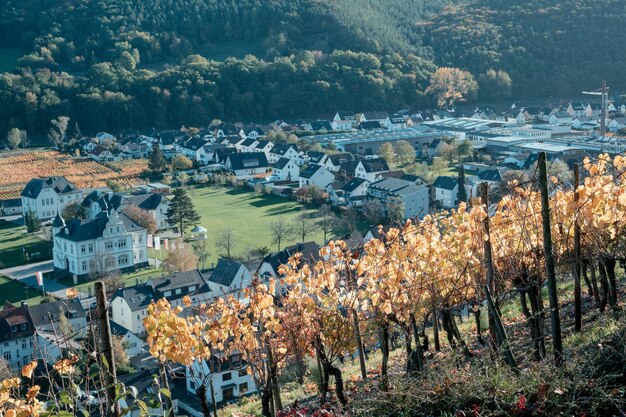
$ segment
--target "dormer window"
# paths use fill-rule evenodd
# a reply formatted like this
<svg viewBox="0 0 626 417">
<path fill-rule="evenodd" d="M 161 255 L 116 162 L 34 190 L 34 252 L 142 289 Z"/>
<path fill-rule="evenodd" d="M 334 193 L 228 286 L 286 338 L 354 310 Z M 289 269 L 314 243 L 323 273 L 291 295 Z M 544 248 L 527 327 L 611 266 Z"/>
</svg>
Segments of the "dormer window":
<svg viewBox="0 0 626 417">
<path fill-rule="evenodd" d="M 18 332 L 17 331 L 17 326 L 11 326 L 11 329 L 12 333 Z"/>
<path fill-rule="evenodd" d="M 22 324 L 21 326 L 21 330 L 26 330 L 27 327 L 26 324 Z"/>
</svg>

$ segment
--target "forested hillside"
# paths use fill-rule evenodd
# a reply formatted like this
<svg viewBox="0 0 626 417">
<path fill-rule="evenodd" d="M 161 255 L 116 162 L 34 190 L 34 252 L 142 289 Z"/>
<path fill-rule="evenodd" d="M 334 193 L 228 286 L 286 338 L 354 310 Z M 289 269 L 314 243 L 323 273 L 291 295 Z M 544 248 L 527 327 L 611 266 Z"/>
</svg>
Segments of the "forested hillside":
<svg viewBox="0 0 626 417">
<path fill-rule="evenodd" d="M 357 110 L 431 106 L 436 102 L 423 93 L 436 66 L 453 66 L 470 72 L 479 82 L 479 97 L 486 100 L 506 97 L 486 74 L 491 68 L 507 79 L 511 75 L 514 98 L 572 95 L 597 86 L 602 78 L 607 79 L 613 91 L 623 91 L 626 83 L 619 75 L 626 59 L 621 35 L 626 18 L 626 3 L 621 0 L 533 0 L 519 4 L 504 0 L 395 0 L 387 2 L 372 0 L 106 0 L 5 0 L 0 11 L 0 60 L 20 49 L 24 52 L 12 74 L 5 73 L 0 79 L 0 133 L 17 126 L 35 135 L 44 135 L 52 118 L 66 114 L 87 133 L 131 127 L 157 127 L 206 124 L 213 118 L 250 121 L 294 117 L 313 117 L 342 108 Z"/>
<path fill-rule="evenodd" d="M 626 86 L 623 69 L 626 64 L 626 53 L 622 34 L 626 25 L 626 2 L 619 0 L 532 0 L 521 2 L 513 2 L 509 0 L 479 0 L 463 6 L 446 9 L 421 28 L 425 41 L 432 49 L 436 64 L 443 66 L 457 66 L 476 74 L 484 73 L 491 68 L 507 71 L 513 80 L 513 87 L 516 94 L 539 96 L 576 94 L 583 88 L 591 89 L 598 86 L 601 78 L 606 79 L 615 91 L 623 91 Z"/>
</svg>

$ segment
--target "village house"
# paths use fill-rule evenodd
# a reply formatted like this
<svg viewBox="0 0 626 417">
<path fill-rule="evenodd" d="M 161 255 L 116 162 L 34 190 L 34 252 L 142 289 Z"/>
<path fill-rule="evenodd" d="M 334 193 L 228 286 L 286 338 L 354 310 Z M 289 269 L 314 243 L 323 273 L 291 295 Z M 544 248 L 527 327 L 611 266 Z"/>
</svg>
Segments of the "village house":
<svg viewBox="0 0 626 417">
<path fill-rule="evenodd" d="M 356 177 L 365 179 L 372 183 L 380 179 L 380 175 L 385 172 L 389 171 L 389 167 L 386 161 L 382 158 L 369 158 L 360 160 L 357 164 L 354 172 L 354 176 Z"/>
<path fill-rule="evenodd" d="M 361 178 L 356 177 L 351 180 L 341 187 L 343 194 L 344 203 L 349 206 L 361 206 L 366 197 L 368 188 L 370 184 L 368 180 Z"/>
<path fill-rule="evenodd" d="M 268 161 L 264 153 L 258 152 L 246 152 L 240 153 L 229 154 L 226 158 L 225 168 L 233 172 L 237 180 L 245 180 L 265 176 L 270 168 Z"/>
<path fill-rule="evenodd" d="M 69 220 L 67 225 L 61 216 L 57 215 L 52 224 L 54 269 L 58 271 L 64 271 L 71 274 L 77 283 L 77 278 L 84 278 L 90 274 L 113 271 L 130 272 L 148 265 L 147 242 L 147 235 L 146 230 L 135 223 L 125 214 L 111 210 L 101 212 L 93 219 L 84 220 L 76 219 Z"/>
<path fill-rule="evenodd" d="M 429 190 L 427 186 L 419 186 L 411 181 L 390 177 L 375 182 L 369 185 L 367 192 L 368 199 L 378 199 L 382 204 L 386 213 L 388 213 L 388 204 L 395 199 L 399 199 L 404 204 L 404 219 L 417 217 L 422 218 L 429 213 Z"/>
<path fill-rule="evenodd" d="M 89 153 L 92 159 L 98 162 L 111 162 L 121 159 L 115 155 L 112 151 L 102 145 L 98 145 Z"/>
<path fill-rule="evenodd" d="M 0 313 L 0 355 L 9 367 L 13 369 L 18 369 L 31 362 L 33 358 L 35 329 L 27 306 L 24 302 L 18 308 L 7 301 Z"/>
<path fill-rule="evenodd" d="M 325 165 L 326 162 L 328 158 L 328 156 L 325 152 L 317 151 L 308 151 L 305 158 L 306 162 L 309 164 Z"/>
<path fill-rule="evenodd" d="M 453 208 L 457 206 L 458 198 L 458 183 L 456 178 L 444 176 L 439 176 L 432 185 L 433 200 L 439 203 L 444 208 Z"/>
<path fill-rule="evenodd" d="M 364 122 L 376 122 L 380 123 L 380 126 L 387 129 L 391 129 L 392 125 L 391 121 L 387 112 L 381 111 L 375 111 L 373 112 L 364 112 L 360 114 L 357 119 L 360 126 Z"/>
<path fill-rule="evenodd" d="M 204 151 L 204 146 L 210 143 L 207 140 L 203 139 L 199 136 L 194 136 L 185 138 L 179 146 L 178 151 L 193 161 L 200 162 L 207 159 L 206 155 Z"/>
<path fill-rule="evenodd" d="M 591 115 L 587 115 L 587 107 L 581 103 L 579 102 L 573 102 L 568 104 L 566 111 L 568 113 L 574 118 L 587 117 L 591 117 Z"/>
<path fill-rule="evenodd" d="M 347 162 L 353 161 L 354 159 L 353 155 L 349 153 L 341 153 L 337 154 L 329 155 L 326 159 L 323 165 L 327 169 L 332 172 L 339 172 L 341 166 Z"/>
<path fill-rule="evenodd" d="M 610 121 L 607 125 L 607 130 L 611 132 L 617 132 L 621 130 L 625 130 L 626 128 L 626 117 L 621 117 L 619 118 L 615 118 Z"/>
<path fill-rule="evenodd" d="M 145 333 L 143 321 L 147 314 L 147 309 L 152 301 L 165 298 L 174 306 L 184 306 L 183 299 L 186 295 L 190 297 L 193 307 L 211 299 L 212 294 L 206 281 L 198 269 L 186 272 L 178 273 L 163 277 L 153 278 L 144 283 L 140 283 L 133 286 L 116 290 L 112 297 L 110 307 L 112 320 L 137 335 L 141 335 Z"/>
<path fill-rule="evenodd" d="M 300 172 L 299 181 L 299 188 L 315 185 L 323 189 L 327 187 L 335 178 L 332 172 L 320 165 L 313 164 L 308 166 Z"/>
<path fill-rule="evenodd" d="M 25 187 L 21 194 L 22 208 L 24 216 L 31 211 L 35 216 L 41 220 L 46 220 L 54 218 L 58 213 L 62 212 L 66 205 L 82 201 L 82 192 L 64 177 L 60 176 L 37 179 L 32 179 Z"/>
<path fill-rule="evenodd" d="M 356 127 L 356 120 L 354 112 L 350 112 L 338 111 L 331 122 L 334 130 L 351 130 Z"/>
<path fill-rule="evenodd" d="M 273 175 L 282 181 L 295 181 L 299 179 L 300 171 L 299 167 L 293 160 L 286 158 L 280 158 L 277 162 L 273 164 L 272 169 Z"/>
<path fill-rule="evenodd" d="M 548 122 L 552 125 L 564 125 L 571 126 L 572 122 L 572 117 L 570 113 L 564 112 L 558 112 L 560 113 L 555 113 L 550 116 L 548 120 Z"/>
<path fill-rule="evenodd" d="M 111 331 L 112 335 L 121 339 L 123 347 L 127 354 L 128 358 L 133 358 L 143 353 L 143 342 L 141 338 L 137 335 L 128 329 L 119 324 L 114 321 L 110 322 Z"/>
<path fill-rule="evenodd" d="M 215 393 L 214 394 L 216 406 L 255 393 L 257 389 L 252 376 L 247 370 L 248 364 L 242 360 L 240 354 L 235 354 L 227 358 L 221 358 L 214 356 L 209 363 L 204 360 L 194 362 L 192 366 L 186 368 L 186 385 L 187 391 L 193 395 L 197 395 L 197 391 L 200 386 L 209 383 L 213 386 L 205 389 L 208 403 L 212 405 L 212 399 L 211 392 Z"/>
<path fill-rule="evenodd" d="M 229 260 L 224 258 L 220 258 L 216 266 L 207 277 L 207 284 L 213 297 L 220 297 L 228 294 L 241 293 L 241 290 L 251 285 L 252 279 L 252 275 L 246 266 L 239 262 Z"/>
<path fill-rule="evenodd" d="M 318 260 L 320 256 L 320 246 L 316 243 L 312 241 L 310 242 L 300 243 L 285 248 L 278 252 L 267 255 L 263 260 L 257 271 L 258 276 L 268 281 L 271 278 L 279 278 L 280 274 L 279 270 L 282 265 L 287 265 L 291 257 L 299 253 L 301 254 L 301 262 L 314 262 Z"/>
<path fill-rule="evenodd" d="M 293 160 L 297 165 L 301 166 L 303 163 L 303 161 L 298 150 L 296 146 L 292 144 L 284 144 L 280 143 L 274 145 L 269 154 L 269 162 L 273 163 L 277 162 L 280 158 L 285 158 Z"/>
<path fill-rule="evenodd" d="M 53 332 L 61 333 L 69 330 L 69 334 L 63 334 L 67 338 L 83 338 L 87 337 L 87 318 L 86 313 L 79 299 L 76 298 L 51 302 L 47 302 L 32 306 L 28 306 L 32 321 L 37 332 L 55 333 Z M 64 328 L 63 322 L 67 322 L 67 328 Z"/>
</svg>

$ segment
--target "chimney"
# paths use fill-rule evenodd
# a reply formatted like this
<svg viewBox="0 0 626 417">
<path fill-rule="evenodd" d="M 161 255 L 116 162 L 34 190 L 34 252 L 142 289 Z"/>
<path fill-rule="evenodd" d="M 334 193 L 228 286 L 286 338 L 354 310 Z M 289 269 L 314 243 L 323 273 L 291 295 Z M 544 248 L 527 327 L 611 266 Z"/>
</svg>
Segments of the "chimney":
<svg viewBox="0 0 626 417">
<path fill-rule="evenodd" d="M 28 303 L 25 301 L 21 301 L 21 307 L 28 307 Z"/>
</svg>

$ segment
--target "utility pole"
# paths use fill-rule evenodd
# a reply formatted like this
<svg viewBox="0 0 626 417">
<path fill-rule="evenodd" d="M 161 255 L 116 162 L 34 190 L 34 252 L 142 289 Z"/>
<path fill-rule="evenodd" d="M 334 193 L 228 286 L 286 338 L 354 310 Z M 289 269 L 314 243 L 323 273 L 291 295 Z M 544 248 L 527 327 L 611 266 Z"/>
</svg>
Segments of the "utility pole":
<svg viewBox="0 0 626 417">
<path fill-rule="evenodd" d="M 602 80 L 600 89 L 593 91 L 583 91 L 582 94 L 586 95 L 601 96 L 601 117 L 599 134 L 601 138 L 602 137 L 606 136 L 606 121 L 608 101 L 608 93 L 609 89 L 606 84 L 606 80 Z"/>
</svg>

